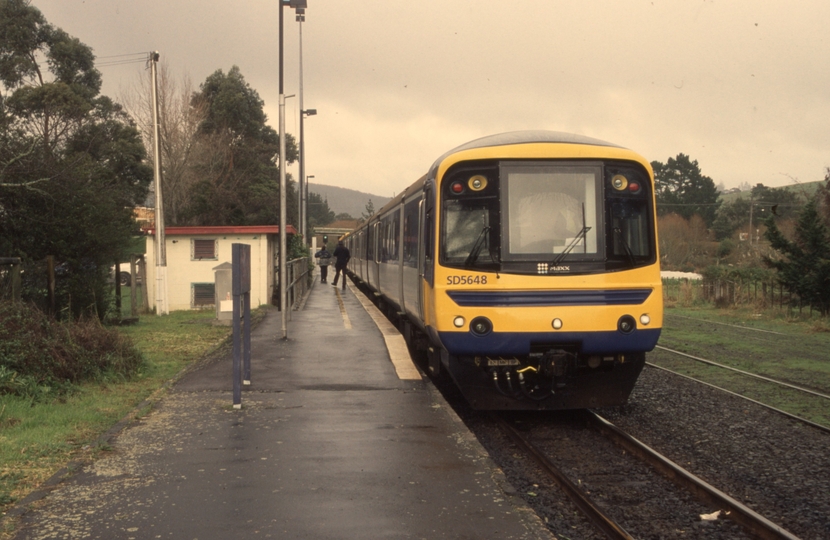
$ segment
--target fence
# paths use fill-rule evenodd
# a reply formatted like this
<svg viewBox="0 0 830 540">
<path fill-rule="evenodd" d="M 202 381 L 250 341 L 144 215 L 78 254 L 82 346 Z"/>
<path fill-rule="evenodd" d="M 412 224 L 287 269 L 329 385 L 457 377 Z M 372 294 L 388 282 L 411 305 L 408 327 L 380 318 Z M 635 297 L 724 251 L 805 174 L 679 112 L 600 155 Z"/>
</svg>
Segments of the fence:
<svg viewBox="0 0 830 540">
<path fill-rule="evenodd" d="M 705 279 L 701 280 L 679 279 L 663 279 L 664 300 L 668 303 L 675 303 L 686 306 L 709 304 L 719 307 L 741 306 L 762 309 L 776 308 L 801 309 L 805 307 L 797 296 L 791 293 L 779 283 L 774 281 L 754 280 Z"/>
</svg>

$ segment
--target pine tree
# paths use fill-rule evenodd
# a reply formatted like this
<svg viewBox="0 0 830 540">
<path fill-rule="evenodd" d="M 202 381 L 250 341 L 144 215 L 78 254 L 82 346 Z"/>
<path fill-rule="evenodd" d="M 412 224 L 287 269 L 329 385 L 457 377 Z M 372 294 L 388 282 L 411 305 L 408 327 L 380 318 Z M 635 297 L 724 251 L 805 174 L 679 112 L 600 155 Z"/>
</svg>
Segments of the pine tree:
<svg viewBox="0 0 830 540">
<path fill-rule="evenodd" d="M 819 310 L 822 315 L 830 314 L 830 230 L 820 217 L 818 210 L 818 202 L 814 197 L 800 213 L 793 241 L 788 240 L 776 226 L 773 215 L 767 219 L 765 236 L 773 248 L 782 255 L 779 259 L 764 257 L 765 263 L 777 270 L 779 280 L 786 288 L 799 297 L 801 301 Z"/>
</svg>

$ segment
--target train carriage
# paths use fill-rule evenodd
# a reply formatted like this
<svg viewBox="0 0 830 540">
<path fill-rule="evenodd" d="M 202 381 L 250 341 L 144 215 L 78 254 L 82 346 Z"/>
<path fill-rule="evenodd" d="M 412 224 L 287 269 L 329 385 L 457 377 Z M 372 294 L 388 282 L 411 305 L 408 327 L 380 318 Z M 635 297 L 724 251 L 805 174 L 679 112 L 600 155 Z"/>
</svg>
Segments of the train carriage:
<svg viewBox="0 0 830 540">
<path fill-rule="evenodd" d="M 653 176 L 649 163 L 634 152 L 606 142 L 575 135 L 542 131 L 527 131 L 490 136 L 467 143 L 441 156 L 423 176 L 345 238 L 352 253 L 348 272 L 399 320 L 407 340 L 426 345 L 432 373 L 448 372 L 472 406 L 481 409 L 567 409 L 625 404 L 643 366 L 646 352 L 655 347 L 662 327 L 662 293 L 657 245 Z"/>
</svg>

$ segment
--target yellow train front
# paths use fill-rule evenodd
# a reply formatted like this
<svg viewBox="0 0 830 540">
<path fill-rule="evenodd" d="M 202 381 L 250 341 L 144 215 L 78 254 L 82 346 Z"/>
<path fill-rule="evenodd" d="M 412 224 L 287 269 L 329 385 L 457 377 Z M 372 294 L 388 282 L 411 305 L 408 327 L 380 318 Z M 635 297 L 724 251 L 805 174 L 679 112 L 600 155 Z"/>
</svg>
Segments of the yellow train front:
<svg viewBox="0 0 830 540">
<path fill-rule="evenodd" d="M 662 293 L 657 246 L 653 177 L 649 163 L 635 152 L 604 142 L 570 134 L 532 131 L 503 134 L 473 141 L 443 155 L 424 177 L 375 215 L 350 241 L 357 253 L 351 271 L 402 319 L 406 337 L 415 344 L 420 334 L 428 345 L 431 371 L 447 370 L 472 406 L 481 409 L 569 409 L 625 404 L 644 364 L 646 352 L 655 348 L 662 326 Z"/>
</svg>

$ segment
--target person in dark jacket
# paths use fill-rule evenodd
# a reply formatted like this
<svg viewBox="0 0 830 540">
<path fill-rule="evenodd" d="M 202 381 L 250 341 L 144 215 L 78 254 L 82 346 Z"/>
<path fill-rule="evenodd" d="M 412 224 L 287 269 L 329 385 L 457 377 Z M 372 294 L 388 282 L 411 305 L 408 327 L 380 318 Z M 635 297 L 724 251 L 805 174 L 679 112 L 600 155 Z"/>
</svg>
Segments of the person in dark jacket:
<svg viewBox="0 0 830 540">
<path fill-rule="evenodd" d="M 327 272 L 331 259 L 331 254 L 326 248 L 325 243 L 323 246 L 314 256 L 318 260 L 318 264 L 320 267 L 321 283 L 327 283 Z"/>
<path fill-rule="evenodd" d="M 335 277 L 333 282 L 333 286 L 337 286 L 338 279 L 342 273 L 343 280 L 342 283 L 342 290 L 345 290 L 346 286 L 346 281 L 345 270 L 350 258 L 350 253 L 349 249 L 345 247 L 344 243 L 341 239 L 335 249 L 333 255 L 336 260 L 335 263 Z"/>
</svg>

